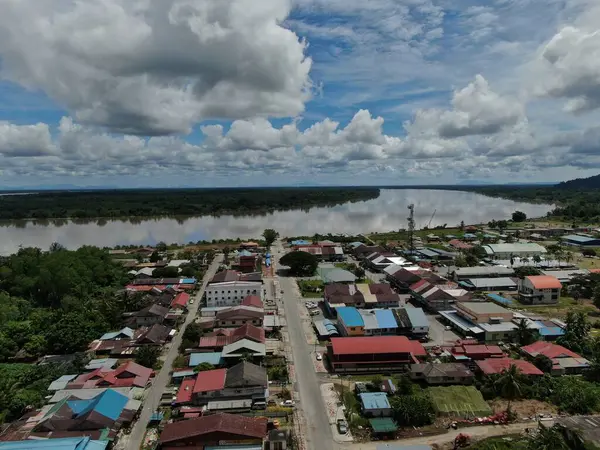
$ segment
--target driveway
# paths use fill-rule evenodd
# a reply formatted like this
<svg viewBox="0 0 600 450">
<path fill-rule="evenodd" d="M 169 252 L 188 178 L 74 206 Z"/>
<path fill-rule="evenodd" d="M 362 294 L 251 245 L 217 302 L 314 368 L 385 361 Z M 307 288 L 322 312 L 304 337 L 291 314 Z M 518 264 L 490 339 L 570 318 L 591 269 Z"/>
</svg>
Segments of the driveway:
<svg viewBox="0 0 600 450">
<path fill-rule="evenodd" d="M 293 371 L 300 400 L 297 405 L 298 412 L 303 415 L 305 427 L 302 432 L 308 450 L 333 450 L 335 446 L 329 420 L 321 393 L 319 381 L 313 364 L 314 352 L 314 346 L 309 345 L 306 338 L 299 308 L 305 308 L 293 278 L 279 277 L 280 288 L 283 292 L 282 299 L 287 323 L 287 327 L 293 360 Z M 283 252 L 283 248 L 279 242 L 274 248 L 276 269 L 279 269 L 278 261 Z"/>
<path fill-rule="evenodd" d="M 148 389 L 146 397 L 143 403 L 143 408 L 128 437 L 127 441 L 126 448 L 134 450 L 140 448 L 150 419 L 152 414 L 158 407 L 163 393 L 170 380 L 170 374 L 174 360 L 178 355 L 183 334 L 189 323 L 196 319 L 198 309 L 207 283 L 215 275 L 223 256 L 219 254 L 214 259 L 203 279 L 201 288 L 197 293 L 193 305 L 189 305 L 189 311 L 184 322 L 173 339 L 167 353 L 162 367 L 159 373 L 155 378 L 151 387 Z M 121 448 L 118 444 L 116 448 Z"/>
<path fill-rule="evenodd" d="M 429 314 L 425 314 L 429 322 L 429 332 L 430 340 L 427 344 L 433 345 L 437 345 L 448 344 L 452 343 L 461 338 L 461 337 L 451 330 L 446 330 L 445 325 L 440 322 L 435 315 Z"/>
</svg>

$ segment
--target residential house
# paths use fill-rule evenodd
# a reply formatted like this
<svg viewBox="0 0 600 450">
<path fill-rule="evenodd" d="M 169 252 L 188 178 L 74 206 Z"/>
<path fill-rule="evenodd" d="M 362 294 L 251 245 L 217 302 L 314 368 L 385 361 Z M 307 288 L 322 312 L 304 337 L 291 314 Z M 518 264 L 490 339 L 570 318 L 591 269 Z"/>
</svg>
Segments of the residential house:
<svg viewBox="0 0 600 450">
<path fill-rule="evenodd" d="M 386 393 L 382 392 L 369 392 L 359 394 L 362 414 L 366 417 L 389 417 L 393 413 Z"/>
<path fill-rule="evenodd" d="M 170 307 L 173 309 L 181 309 L 186 310 L 190 299 L 190 295 L 185 292 L 181 292 L 176 295 L 173 298 L 170 303 Z"/>
<path fill-rule="evenodd" d="M 365 259 L 369 255 L 376 253 L 386 253 L 386 249 L 381 246 L 369 246 L 362 244 L 355 247 L 352 251 L 355 257 L 360 260 Z"/>
<path fill-rule="evenodd" d="M 392 372 L 405 370 L 408 364 L 419 362 L 418 357 L 424 357 L 427 353 L 421 344 L 417 341 L 412 341 L 404 336 L 374 336 L 370 337 L 331 337 L 331 344 L 327 346 L 328 358 L 335 373 L 379 373 L 387 371 Z"/>
<path fill-rule="evenodd" d="M 477 341 L 471 340 L 459 341 L 451 350 L 451 353 L 456 360 L 463 361 L 465 362 L 483 360 L 489 358 L 501 358 L 506 356 L 500 347 L 493 345 L 486 345 L 478 344 Z"/>
<path fill-rule="evenodd" d="M 452 273 L 452 277 L 456 282 L 470 279 L 481 278 L 490 278 L 511 277 L 515 275 L 514 269 L 508 267 L 496 266 L 478 266 L 474 267 L 466 267 L 456 268 Z"/>
<path fill-rule="evenodd" d="M 249 417 L 231 414 L 215 414 L 166 424 L 158 439 L 161 450 L 176 450 L 182 448 L 200 448 L 208 449 L 212 446 L 217 449 L 221 444 L 242 442 L 247 446 L 253 445 L 262 448 L 267 435 L 267 418 L 261 417 Z"/>
<path fill-rule="evenodd" d="M 88 436 L 80 436 L 76 437 L 71 437 L 59 438 L 50 440 L 46 439 L 36 440 L 20 440 L 0 442 L 0 450 L 54 450 L 58 449 L 63 450 L 105 450 L 110 442 L 106 440 L 97 440 L 93 439 Z"/>
<path fill-rule="evenodd" d="M 155 324 L 151 326 L 141 329 L 141 333 L 138 334 L 134 342 L 136 346 L 149 345 L 162 345 L 169 339 L 172 328 L 159 324 Z"/>
<path fill-rule="evenodd" d="M 352 272 L 342 269 L 335 267 L 319 267 L 317 270 L 317 274 L 326 285 L 331 284 L 335 284 L 339 283 L 348 284 L 356 282 L 356 276 Z"/>
<path fill-rule="evenodd" d="M 246 324 L 250 324 L 260 328 L 263 324 L 264 318 L 264 309 L 255 307 L 241 305 L 232 307 L 225 310 L 218 311 L 215 316 L 214 327 L 219 328 L 238 327 Z"/>
<path fill-rule="evenodd" d="M 458 302 L 455 306 L 457 315 L 471 324 L 475 329 L 484 330 L 480 333 L 480 337 L 486 342 L 514 341 L 518 327 L 513 321 L 513 312 L 495 303 L 489 302 Z"/>
<path fill-rule="evenodd" d="M 169 309 L 158 305 L 154 304 L 132 314 L 130 318 L 129 317 L 129 322 L 136 327 L 153 325 L 154 324 L 162 324 L 166 318 L 169 313 Z"/>
<path fill-rule="evenodd" d="M 380 308 L 396 308 L 400 306 L 402 302 L 400 297 L 392 288 L 390 284 L 384 283 L 373 283 L 369 284 L 357 284 L 356 288 L 362 293 L 365 300 L 365 307 L 369 308 L 373 307 Z"/>
<path fill-rule="evenodd" d="M 424 381 L 429 385 L 450 385 L 461 384 L 463 385 L 472 384 L 475 375 L 462 363 L 428 363 L 426 364 L 412 364 L 410 367 L 410 379 L 417 381 Z"/>
<path fill-rule="evenodd" d="M 538 355 L 543 355 L 549 358 L 553 362 L 552 374 L 558 375 L 567 374 L 579 374 L 590 368 L 590 362 L 578 354 L 560 345 L 549 342 L 541 341 L 534 342 L 536 343 L 521 347 L 521 352 L 529 357 L 533 359 Z"/>
<path fill-rule="evenodd" d="M 247 358 L 255 362 L 259 362 L 266 356 L 266 344 L 247 339 L 240 339 L 240 340 L 224 346 L 221 352 L 221 356 L 226 362 L 228 364 L 234 363 L 244 358 Z"/>
<path fill-rule="evenodd" d="M 409 286 L 409 289 L 412 299 L 422 305 L 426 310 L 435 312 L 448 310 L 456 303 L 457 298 L 449 292 L 438 285 L 436 285 L 422 278 L 421 280 Z"/>
<path fill-rule="evenodd" d="M 538 275 L 536 276 L 527 276 L 522 279 L 519 279 L 518 286 L 519 298 L 521 302 L 529 304 L 555 304 L 559 302 L 562 285 L 556 277 L 547 275 Z"/>
<path fill-rule="evenodd" d="M 206 287 L 205 292 L 207 307 L 223 307 L 236 306 L 241 304 L 244 298 L 250 295 L 257 296 L 263 299 L 263 292 L 262 279 L 255 276 L 251 273 L 247 274 L 243 274 L 239 272 L 230 270 L 223 270 L 216 274 Z"/>
<path fill-rule="evenodd" d="M 323 295 L 324 299 L 324 305 L 327 311 L 335 315 L 336 311 L 339 307 L 353 306 L 357 308 L 364 307 L 365 301 L 363 293 L 357 289 L 356 285 L 336 284 L 330 284 L 325 286 Z"/>
<path fill-rule="evenodd" d="M 364 335 L 367 336 L 395 335 L 397 331 L 397 325 L 396 320 L 392 311 L 383 309 L 376 309 L 372 310 L 357 310 L 362 319 Z"/>
<path fill-rule="evenodd" d="M 202 337 L 200 339 L 198 347 L 203 351 L 215 351 L 222 350 L 225 346 L 236 342 L 242 339 L 247 339 L 259 343 L 265 343 L 265 330 L 248 323 L 246 324 L 234 329 L 230 328 L 218 329 L 206 334 Z"/>
<path fill-rule="evenodd" d="M 108 340 L 119 340 L 124 339 L 129 340 L 133 339 L 134 335 L 134 330 L 128 327 L 125 327 L 120 330 L 112 332 L 108 332 L 104 334 L 99 338 L 101 341 Z"/>
<path fill-rule="evenodd" d="M 475 361 L 479 371 L 486 375 L 491 375 L 500 374 L 509 369 L 512 365 L 516 366 L 520 373 L 525 376 L 541 376 L 545 374 L 530 362 L 522 359 L 514 359 L 506 357 L 504 358 L 494 358 Z"/>
<path fill-rule="evenodd" d="M 268 379 L 266 369 L 248 362 L 241 362 L 236 365 L 228 369 L 218 369 L 199 372 L 196 377 L 191 392 L 190 401 L 197 405 L 204 405 L 211 401 L 223 401 L 247 399 L 253 402 L 264 401 L 268 396 Z M 180 390 L 184 388 L 183 384 Z"/>
<path fill-rule="evenodd" d="M 456 250 L 461 251 L 465 251 L 474 248 L 474 245 L 468 243 L 458 239 L 451 239 L 448 243 L 450 246 Z"/>
<path fill-rule="evenodd" d="M 132 361 L 130 361 L 113 370 L 103 371 L 102 368 L 89 372 L 81 374 L 67 384 L 67 389 L 90 389 L 102 387 L 136 387 L 145 388 L 149 383 L 150 379 L 153 375 L 153 370 L 140 365 Z"/>
</svg>

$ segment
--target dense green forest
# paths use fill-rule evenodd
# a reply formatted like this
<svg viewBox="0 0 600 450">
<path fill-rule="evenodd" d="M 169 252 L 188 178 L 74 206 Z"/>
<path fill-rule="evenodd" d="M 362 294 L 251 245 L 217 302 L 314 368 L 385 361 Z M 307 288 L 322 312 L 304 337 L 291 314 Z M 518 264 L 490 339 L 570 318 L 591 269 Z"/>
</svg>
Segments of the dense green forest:
<svg viewBox="0 0 600 450">
<path fill-rule="evenodd" d="M 41 192 L 33 194 L 0 196 L 0 219 L 99 218 L 177 216 L 192 216 L 229 214 L 240 215 L 290 209 L 331 206 L 347 202 L 364 201 L 379 197 L 379 188 L 339 188 L 321 187 L 319 188 L 261 188 L 126 190 Z"/>
<path fill-rule="evenodd" d="M 89 343 L 105 332 L 122 325 L 122 312 L 139 309 L 141 298 L 124 296 L 120 291 L 128 279 L 125 269 L 112 261 L 107 252 L 94 247 L 83 247 L 76 251 L 68 251 L 55 243 L 48 252 L 35 248 L 25 248 L 7 257 L 0 257 L 0 421 L 19 417 L 28 405 L 42 406 L 48 384 L 57 377 L 78 369 L 71 364 L 55 364 L 41 365 L 10 363 L 17 361 L 31 361 L 46 354 L 61 355 L 86 350 Z"/>
</svg>

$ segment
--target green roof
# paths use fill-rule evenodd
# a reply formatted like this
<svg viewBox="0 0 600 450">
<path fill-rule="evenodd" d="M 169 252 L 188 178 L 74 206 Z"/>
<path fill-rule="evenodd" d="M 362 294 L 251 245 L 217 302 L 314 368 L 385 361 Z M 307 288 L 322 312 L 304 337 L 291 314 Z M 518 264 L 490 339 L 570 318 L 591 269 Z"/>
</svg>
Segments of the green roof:
<svg viewBox="0 0 600 450">
<path fill-rule="evenodd" d="M 370 424 L 372 428 L 374 433 L 382 433 L 395 432 L 398 428 L 398 427 L 392 418 L 375 418 L 373 419 L 369 419 Z"/>
</svg>

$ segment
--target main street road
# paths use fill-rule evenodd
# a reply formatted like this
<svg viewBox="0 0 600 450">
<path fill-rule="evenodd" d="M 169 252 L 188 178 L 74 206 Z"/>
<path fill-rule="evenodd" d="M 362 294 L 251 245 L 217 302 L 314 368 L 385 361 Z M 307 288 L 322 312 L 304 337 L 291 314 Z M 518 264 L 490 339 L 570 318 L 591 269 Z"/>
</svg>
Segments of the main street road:
<svg viewBox="0 0 600 450">
<path fill-rule="evenodd" d="M 299 407 L 305 417 L 305 423 L 309 426 L 303 430 L 307 433 L 305 441 L 309 450 L 334 450 L 335 445 L 329 420 L 321 393 L 319 381 L 313 365 L 313 348 L 308 344 L 304 333 L 299 310 L 300 300 L 296 293 L 294 278 L 280 277 L 279 281 L 282 292 L 282 296 L 290 343 L 294 362 L 295 376 L 300 398 Z M 276 265 L 283 253 L 283 249 L 280 243 L 275 246 L 276 256 Z"/>
<path fill-rule="evenodd" d="M 162 367 L 159 373 L 154 379 L 152 386 L 149 389 L 145 398 L 142 411 L 138 419 L 134 425 L 128 438 L 126 448 L 136 450 L 140 448 L 150 419 L 152 414 L 158 407 L 163 393 L 169 381 L 173 363 L 178 354 L 184 331 L 190 323 L 196 319 L 197 312 L 206 286 L 209 280 L 213 278 L 222 259 L 222 255 L 217 254 L 207 271 L 203 279 L 202 285 L 195 298 L 193 305 L 189 305 L 189 311 L 184 322 L 179 331 L 172 340 Z"/>
</svg>

